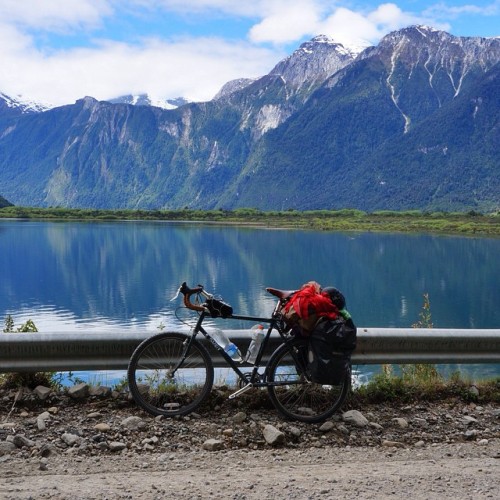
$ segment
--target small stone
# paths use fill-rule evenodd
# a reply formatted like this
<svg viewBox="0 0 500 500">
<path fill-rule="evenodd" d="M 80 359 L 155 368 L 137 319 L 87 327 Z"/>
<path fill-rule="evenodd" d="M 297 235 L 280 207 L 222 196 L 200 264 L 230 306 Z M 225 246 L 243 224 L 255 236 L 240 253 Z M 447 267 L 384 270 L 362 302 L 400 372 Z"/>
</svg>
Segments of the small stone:
<svg viewBox="0 0 500 500">
<path fill-rule="evenodd" d="M 345 412 L 342 414 L 342 418 L 344 422 L 350 423 L 355 425 L 359 427 L 363 427 L 367 426 L 369 422 L 368 421 L 362 414 L 362 413 L 357 410 L 352 410 Z"/>
<path fill-rule="evenodd" d="M 319 427 L 319 431 L 322 432 L 326 432 L 324 433 L 331 431 L 335 426 L 335 424 L 331 421 L 326 421 Z"/>
<path fill-rule="evenodd" d="M 247 414 L 244 412 L 239 412 L 232 417 L 232 421 L 235 423 L 244 423 L 247 418 Z"/>
<path fill-rule="evenodd" d="M 414 446 L 418 448 L 424 447 L 425 446 L 425 442 L 423 440 L 419 440 L 421 441 L 416 442 Z"/>
<path fill-rule="evenodd" d="M 407 428 L 408 426 L 408 421 L 404 418 L 393 418 L 392 421 L 396 423 L 400 428 Z"/>
<path fill-rule="evenodd" d="M 265 440 L 269 445 L 273 446 L 282 445 L 285 441 L 285 434 L 277 429 L 277 428 L 269 424 L 266 424 L 263 430 L 263 435 Z"/>
<path fill-rule="evenodd" d="M 470 425 L 474 423 L 477 423 L 477 419 L 471 416 L 467 415 L 462 418 L 462 422 L 467 425 Z"/>
<path fill-rule="evenodd" d="M 202 447 L 204 450 L 211 451 L 215 451 L 222 450 L 224 446 L 224 445 L 223 441 L 215 439 L 208 439 L 203 443 Z"/>
<path fill-rule="evenodd" d="M 45 422 L 50 419 L 51 416 L 49 412 L 48 413 L 47 411 L 42 413 L 38 416 L 36 421 L 38 430 L 43 431 L 46 429 L 46 424 Z"/>
<path fill-rule="evenodd" d="M 120 451 L 126 448 L 127 447 L 125 443 L 113 441 L 108 444 L 108 447 L 110 451 L 115 452 Z"/>
<path fill-rule="evenodd" d="M 68 389 L 68 396 L 74 399 L 81 399 L 86 398 L 89 394 L 89 385 L 85 383 L 80 383 Z"/>
<path fill-rule="evenodd" d="M 101 397 L 108 397 L 111 395 L 112 391 L 113 390 L 109 387 L 103 386 L 91 386 L 89 389 L 89 394 L 90 396 Z"/>
<path fill-rule="evenodd" d="M 71 447 L 75 445 L 79 445 L 81 442 L 81 437 L 77 435 L 70 433 L 65 433 L 61 436 L 61 440 L 69 446 Z"/>
<path fill-rule="evenodd" d="M 229 437 L 233 436 L 234 432 L 232 428 L 230 428 L 223 430 L 222 433 L 224 436 Z"/>
<path fill-rule="evenodd" d="M 421 427 L 426 428 L 428 427 L 428 423 L 424 418 L 420 418 L 416 417 L 413 419 L 413 423 L 416 425 Z M 449 415 L 447 415 L 447 418 L 449 418 Z"/>
<path fill-rule="evenodd" d="M 39 470 L 43 471 L 47 471 L 48 469 L 47 464 L 48 462 L 46 458 L 42 458 L 40 461 L 39 466 Z"/>
<path fill-rule="evenodd" d="M 34 446 L 35 446 L 35 442 L 27 438 L 23 435 L 19 434 L 14 436 L 12 441 L 15 446 L 19 448 L 26 447 L 30 448 Z"/>
<path fill-rule="evenodd" d="M 50 413 L 47 411 L 46 411 L 38 415 L 37 419 L 40 419 L 45 421 L 50 419 L 51 417 Z"/>
<path fill-rule="evenodd" d="M 300 429 L 294 426 L 293 426 L 289 428 L 289 430 L 290 434 L 295 437 L 298 438 L 300 437 L 302 433 Z"/>
<path fill-rule="evenodd" d="M 8 455 L 9 454 L 16 449 L 16 445 L 13 443 L 7 441 L 3 441 L 1 442 L 0 443 L 0 456 Z"/>
<path fill-rule="evenodd" d="M 338 424 L 337 427 L 337 428 L 342 434 L 349 435 L 350 433 L 349 429 L 346 426 L 342 424 Z"/>
<path fill-rule="evenodd" d="M 126 428 L 130 430 L 138 430 L 143 428 L 147 425 L 145 421 L 141 418 L 136 416 L 131 416 L 126 418 L 121 422 L 121 426 Z"/>
<path fill-rule="evenodd" d="M 369 426 L 374 429 L 379 430 L 383 430 L 383 426 L 375 422 L 369 422 Z"/>
<path fill-rule="evenodd" d="M 469 430 L 464 433 L 465 438 L 470 440 L 478 436 L 478 431 L 476 430 Z"/>
<path fill-rule="evenodd" d="M 482 439 L 477 442 L 478 445 L 485 446 L 489 444 L 489 443 L 488 439 Z"/>
<path fill-rule="evenodd" d="M 99 423 L 94 426 L 94 429 L 98 431 L 99 432 L 106 433 L 104 432 L 109 432 L 111 429 L 110 425 L 109 425 L 106 423 Z"/>
<path fill-rule="evenodd" d="M 52 389 L 44 386 L 38 385 L 33 391 L 34 394 L 41 400 L 46 400 L 52 391 Z"/>
</svg>

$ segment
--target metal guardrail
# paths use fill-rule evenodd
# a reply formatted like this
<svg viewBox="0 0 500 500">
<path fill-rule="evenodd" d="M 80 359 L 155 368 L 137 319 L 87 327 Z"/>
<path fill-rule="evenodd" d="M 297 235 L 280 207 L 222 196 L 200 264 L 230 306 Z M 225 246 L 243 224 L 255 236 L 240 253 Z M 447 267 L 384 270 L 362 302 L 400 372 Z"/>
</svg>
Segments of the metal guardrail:
<svg viewBox="0 0 500 500">
<path fill-rule="evenodd" d="M 42 333 L 16 333 L 0 334 L 0 372 L 113 370 L 126 369 L 129 359 L 137 345 L 146 338 L 154 334 L 150 332 L 119 333 L 87 331 Z M 354 364 L 428 363 L 451 364 L 486 363 L 500 363 L 500 329 L 436 329 L 358 328 L 358 342 L 352 358 Z M 226 330 L 227 335 L 240 347 L 241 352 L 246 352 L 250 338 L 249 330 Z M 279 344 L 279 336 L 272 338 L 266 357 Z M 220 365 L 222 360 L 213 349 L 215 366 Z"/>
</svg>

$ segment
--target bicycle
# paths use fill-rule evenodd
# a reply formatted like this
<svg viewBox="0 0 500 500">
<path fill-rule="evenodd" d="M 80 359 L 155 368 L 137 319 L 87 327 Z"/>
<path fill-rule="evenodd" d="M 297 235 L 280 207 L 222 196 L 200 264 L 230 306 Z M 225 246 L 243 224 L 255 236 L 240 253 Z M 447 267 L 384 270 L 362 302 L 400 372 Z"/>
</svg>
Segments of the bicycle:
<svg viewBox="0 0 500 500">
<path fill-rule="evenodd" d="M 294 292 L 272 288 L 265 289 L 278 300 L 270 318 L 258 317 L 232 314 L 232 308 L 205 290 L 201 285 L 190 289 L 184 281 L 177 294 L 182 293 L 185 308 L 198 312 L 199 316 L 190 333 L 168 332 L 159 333 L 143 341 L 135 350 L 130 360 L 127 373 L 130 392 L 138 405 L 151 414 L 170 417 L 187 415 L 202 405 L 210 394 L 214 381 L 214 364 L 207 348 L 197 337 L 211 344 L 237 376 L 240 388 L 230 395 L 228 399 L 233 399 L 252 388 L 267 388 L 270 399 L 279 413 L 286 418 L 311 423 L 322 422 L 341 407 L 349 393 L 351 385 L 350 362 L 340 385 L 326 385 L 314 383 L 309 375 L 307 365 L 307 339 L 294 334 L 282 317 L 282 307 Z M 269 324 L 250 373 L 243 373 L 241 365 L 231 358 L 202 325 L 206 317 L 221 317 Z M 263 355 L 273 331 L 279 334 L 282 342 L 271 355 L 268 362 L 261 367 Z M 196 296 L 195 304 L 190 298 Z"/>
</svg>

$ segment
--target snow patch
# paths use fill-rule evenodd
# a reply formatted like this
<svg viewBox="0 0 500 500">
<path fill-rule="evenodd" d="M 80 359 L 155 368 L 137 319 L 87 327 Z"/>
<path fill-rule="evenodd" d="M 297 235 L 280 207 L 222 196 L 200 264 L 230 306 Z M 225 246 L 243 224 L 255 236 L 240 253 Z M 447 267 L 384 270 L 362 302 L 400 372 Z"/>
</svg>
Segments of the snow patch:
<svg viewBox="0 0 500 500">
<path fill-rule="evenodd" d="M 45 111 L 54 107 L 54 106 L 46 103 L 42 103 L 34 100 L 22 95 L 17 95 L 14 97 L 12 97 L 0 92 L 0 99 L 4 101 L 7 106 L 14 109 L 18 108 L 24 113 L 36 113 Z"/>
</svg>

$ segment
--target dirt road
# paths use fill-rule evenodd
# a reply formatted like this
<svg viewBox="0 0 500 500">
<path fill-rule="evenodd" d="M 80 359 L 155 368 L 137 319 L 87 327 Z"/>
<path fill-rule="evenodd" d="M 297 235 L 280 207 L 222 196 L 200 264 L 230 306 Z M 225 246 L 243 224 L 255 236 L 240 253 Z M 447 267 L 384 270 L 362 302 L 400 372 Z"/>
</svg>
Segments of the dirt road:
<svg viewBox="0 0 500 500">
<path fill-rule="evenodd" d="M 332 447 L 301 450 L 280 449 L 272 450 L 231 450 L 212 452 L 202 450 L 170 453 L 141 455 L 126 452 L 119 456 L 58 456 L 44 461 L 38 457 L 29 459 L 13 459 L 0 464 L 0 498 L 7 500 L 36 499 L 185 499 L 208 498 L 249 499 L 315 499 L 342 498 L 375 499 L 380 498 L 467 499 L 497 498 L 500 487 L 500 440 L 492 440 L 486 447 L 473 443 L 442 444 L 420 448 L 342 448 Z"/>
</svg>

